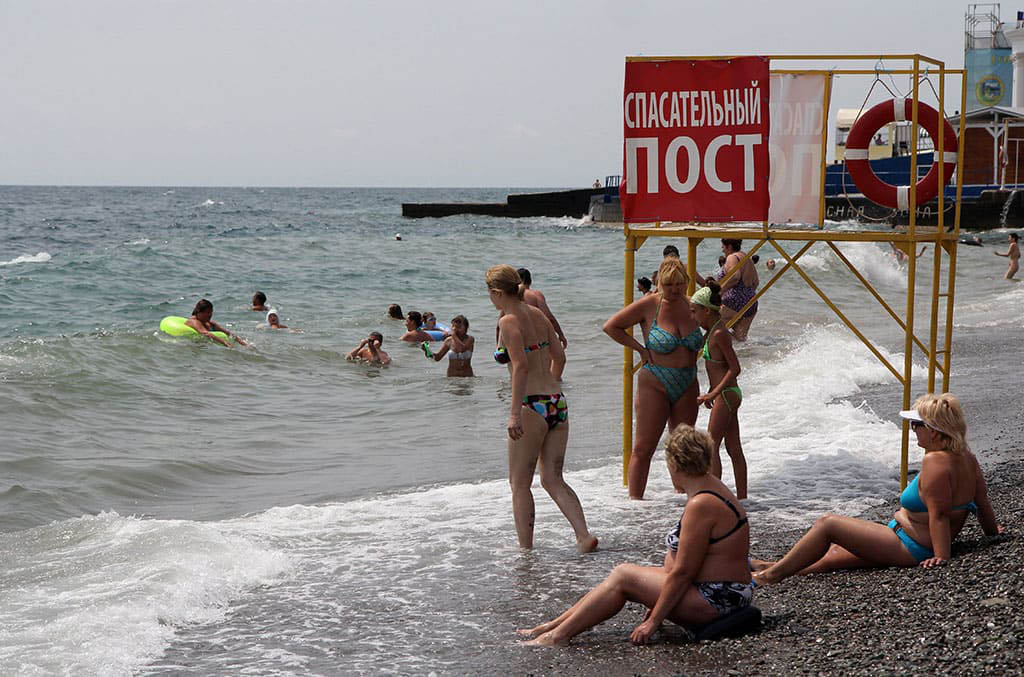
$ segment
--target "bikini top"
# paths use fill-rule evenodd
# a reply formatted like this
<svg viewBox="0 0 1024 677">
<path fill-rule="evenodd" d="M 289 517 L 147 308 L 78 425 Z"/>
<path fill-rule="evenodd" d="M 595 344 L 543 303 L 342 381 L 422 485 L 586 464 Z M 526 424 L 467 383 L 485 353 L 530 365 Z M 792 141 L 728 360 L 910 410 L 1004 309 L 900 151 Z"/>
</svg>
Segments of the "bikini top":
<svg viewBox="0 0 1024 677">
<path fill-rule="evenodd" d="M 720 537 L 714 538 L 709 537 L 709 545 L 719 542 L 730 536 L 749 522 L 745 516 L 741 518 L 739 512 L 731 502 L 716 492 L 709 490 L 704 490 L 693 495 L 710 494 L 722 500 L 733 512 L 737 518 L 737 522 L 732 529 Z M 679 537 L 681 529 L 681 518 L 674 530 L 669 532 L 666 536 L 666 545 L 673 551 L 678 550 Z"/>
<path fill-rule="evenodd" d="M 679 337 L 659 327 L 656 321 L 660 313 L 661 302 L 659 301 L 654 320 L 648 333 L 647 342 L 647 349 L 660 354 L 669 354 L 679 347 L 684 347 L 696 353 L 700 348 L 703 336 L 698 326 L 691 333 L 684 337 Z"/>
<path fill-rule="evenodd" d="M 900 499 L 900 506 L 912 512 L 928 512 L 927 506 L 920 497 L 918 484 L 920 476 L 920 472 L 907 486 L 901 494 Z M 978 510 L 976 503 L 973 500 L 968 503 L 952 507 L 953 511 L 965 510 L 973 514 L 977 514 Z"/>
<path fill-rule="evenodd" d="M 473 351 L 469 350 L 460 352 L 449 351 L 449 359 L 463 360 L 467 360 L 471 359 Z"/>
<path fill-rule="evenodd" d="M 721 320 L 718 320 L 708 332 L 707 337 L 704 343 L 701 355 L 705 361 L 716 363 L 721 363 L 725 360 L 716 360 L 712 359 L 709 346 L 710 342 L 710 339 Z"/>
<path fill-rule="evenodd" d="M 511 359 L 507 352 L 507 349 L 503 346 L 499 346 L 495 351 L 493 355 L 496 362 L 500 364 L 505 364 L 509 363 Z M 523 347 L 526 354 L 549 346 L 549 342 L 545 340 L 537 344 L 533 344 Z"/>
</svg>

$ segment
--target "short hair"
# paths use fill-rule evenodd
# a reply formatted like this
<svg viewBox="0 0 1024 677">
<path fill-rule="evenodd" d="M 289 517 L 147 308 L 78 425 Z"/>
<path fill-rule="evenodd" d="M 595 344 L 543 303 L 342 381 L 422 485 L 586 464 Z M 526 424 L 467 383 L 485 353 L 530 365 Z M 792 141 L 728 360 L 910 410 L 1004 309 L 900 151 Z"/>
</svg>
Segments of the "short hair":
<svg viewBox="0 0 1024 677">
<path fill-rule="evenodd" d="M 669 244 L 663 248 L 663 257 L 672 256 L 676 258 L 680 258 L 680 254 L 678 248 L 674 245 Z"/>
<path fill-rule="evenodd" d="M 742 246 L 742 240 L 738 239 L 728 238 L 722 238 L 721 243 L 731 248 L 732 250 L 737 252 L 741 250 Z"/>
<path fill-rule="evenodd" d="M 260 291 L 256 291 L 253 297 L 254 304 L 264 305 L 267 299 L 264 293 Z"/>
<path fill-rule="evenodd" d="M 645 292 L 649 292 L 652 287 L 652 281 L 645 276 L 637 279 L 637 281 L 641 289 Z"/>
<path fill-rule="evenodd" d="M 414 322 L 418 328 L 422 323 L 422 317 L 420 313 L 416 311 L 410 311 L 406 317 L 406 319 Z"/>
<path fill-rule="evenodd" d="M 521 279 L 522 283 L 528 285 L 532 285 L 532 276 L 529 270 L 522 267 L 518 268 L 516 272 L 518 273 Z"/>
<path fill-rule="evenodd" d="M 452 324 L 460 323 L 464 325 L 468 329 L 470 325 L 468 320 L 465 316 L 460 314 L 461 315 L 457 315 L 451 320 Z"/>
<path fill-rule="evenodd" d="M 673 429 L 669 436 L 666 448 L 666 460 L 676 471 L 693 476 L 699 476 L 707 474 L 710 469 L 713 447 L 712 439 L 707 433 L 695 429 L 685 423 L 681 423 Z"/>
<path fill-rule="evenodd" d="M 680 259 L 672 257 L 664 258 L 658 270 L 658 284 L 659 292 L 667 284 L 687 284 L 689 279 L 687 275 Z"/>
<path fill-rule="evenodd" d="M 522 299 L 525 291 L 525 286 L 521 277 L 516 269 L 506 264 L 499 264 L 488 269 L 485 274 L 485 281 L 488 288 Z"/>
<path fill-rule="evenodd" d="M 914 408 L 927 425 L 941 434 L 947 439 L 946 450 L 956 454 L 961 454 L 969 450 L 966 439 L 967 427 L 960 403 L 957 397 L 949 393 L 939 395 L 927 394 L 919 398 L 914 404 Z"/>
<path fill-rule="evenodd" d="M 1019 239 L 1019 235 L 1016 233 L 1011 233 L 1010 236 L 1016 243 Z"/>
<path fill-rule="evenodd" d="M 390 318 L 397 319 L 404 319 L 404 315 L 401 308 L 399 304 L 391 304 L 388 308 L 388 314 Z"/>
<path fill-rule="evenodd" d="M 375 338 L 382 346 L 384 343 L 384 335 L 378 331 L 370 331 L 370 338 Z"/>
<path fill-rule="evenodd" d="M 213 305 L 208 299 L 203 298 L 198 301 L 193 310 L 192 313 L 193 316 L 197 315 L 202 312 L 213 309 Z"/>
</svg>

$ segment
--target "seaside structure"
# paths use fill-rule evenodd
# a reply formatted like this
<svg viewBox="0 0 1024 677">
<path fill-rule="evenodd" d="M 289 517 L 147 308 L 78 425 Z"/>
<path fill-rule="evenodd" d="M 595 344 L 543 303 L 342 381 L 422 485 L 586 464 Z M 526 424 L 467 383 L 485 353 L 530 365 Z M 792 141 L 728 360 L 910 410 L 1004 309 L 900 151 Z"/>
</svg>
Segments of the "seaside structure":
<svg viewBox="0 0 1024 677">
<path fill-rule="evenodd" d="M 746 251 L 744 262 L 766 245 L 775 250 L 783 263 L 733 319 L 733 324 L 786 273 L 793 270 L 894 376 L 903 388 L 903 409 L 911 407 L 913 357 L 917 349 L 927 357 L 927 391 L 949 391 L 957 248 L 960 228 L 963 181 L 963 145 L 956 142 L 963 136 L 966 119 L 960 116 L 958 134 L 935 133 L 934 148 L 943 161 L 933 167 L 937 180 L 936 225 L 920 225 L 916 206 L 925 180 L 902 187 L 889 186 L 907 208 L 907 226 L 892 229 L 826 230 L 825 177 L 826 114 L 834 75 L 868 76 L 899 75 L 912 77 L 912 97 L 887 103 L 891 111 L 909 111 L 910 176 L 917 176 L 918 141 L 928 106 L 921 98 L 936 79 L 938 120 L 946 120 L 943 104 L 948 79 L 958 80 L 963 111 L 966 97 L 965 69 L 947 69 L 944 62 L 918 54 L 881 55 L 775 55 L 760 57 L 718 57 L 696 56 L 628 57 L 626 61 L 624 176 L 620 192 L 624 215 L 624 304 L 634 301 L 635 253 L 651 237 L 686 239 L 690 295 L 695 289 L 697 246 L 708 238 L 734 238 L 756 242 Z M 811 182 L 796 178 L 796 184 L 814 187 L 811 218 L 807 218 L 807 200 L 787 206 L 804 217 L 784 218 L 790 212 L 769 214 L 767 156 L 759 166 L 755 152 L 761 141 L 747 134 L 729 135 L 723 126 L 702 152 L 694 138 L 678 136 L 663 149 L 667 122 L 667 97 L 685 93 L 668 76 L 669 71 L 682 73 L 684 79 L 707 64 L 718 64 L 717 75 L 745 58 L 798 67 L 770 69 L 770 74 L 789 86 L 788 78 L 817 77 L 822 83 L 816 129 L 802 131 L 805 141 L 809 133 L 818 135 L 820 146 Z M 904 333 L 903 365 L 893 365 L 872 341 L 814 281 L 798 260 L 819 241 L 828 246 Z M 906 303 L 902 315 L 890 305 L 838 247 L 837 242 L 890 242 L 908 254 Z M 707 205 L 730 203 L 728 190 L 739 190 L 720 177 L 722 162 L 714 164 L 726 137 L 744 140 L 744 190 L 764 184 L 763 212 L 759 220 L 744 214 L 721 215 L 721 207 L 701 205 L 697 174 L 702 159 L 709 188 Z M 914 254 L 921 243 L 933 245 L 928 334 L 924 341 L 915 332 L 917 261 Z M 623 367 L 623 469 L 624 481 L 632 448 L 633 378 L 641 365 L 634 363 L 633 349 L 625 347 Z M 901 487 L 906 485 L 910 426 L 903 420 L 900 473 Z M 946 192 L 937 188 L 946 184 L 955 165 L 956 183 L 948 210 Z M 679 181 L 679 156 L 685 151 L 689 170 L 685 181 Z M 780 245 L 783 241 L 805 243 L 794 255 Z M 880 60 L 901 66 L 881 72 L 874 67 Z M 833 68 L 834 62 L 866 63 L 866 67 Z M 777 154 L 772 159 L 773 172 L 786 160 Z M 630 78 L 635 65 L 653 66 Z M 733 116 L 741 123 L 749 121 L 750 107 L 745 114 Z M 806 63 L 827 62 L 828 69 L 808 67 Z M 639 98 L 646 98 L 644 115 L 640 115 Z M 677 129 L 689 130 L 684 117 Z M 735 81 L 756 85 L 746 76 Z M 656 216 L 664 208 L 666 218 Z M 775 209 L 775 192 L 770 201 Z"/>
</svg>

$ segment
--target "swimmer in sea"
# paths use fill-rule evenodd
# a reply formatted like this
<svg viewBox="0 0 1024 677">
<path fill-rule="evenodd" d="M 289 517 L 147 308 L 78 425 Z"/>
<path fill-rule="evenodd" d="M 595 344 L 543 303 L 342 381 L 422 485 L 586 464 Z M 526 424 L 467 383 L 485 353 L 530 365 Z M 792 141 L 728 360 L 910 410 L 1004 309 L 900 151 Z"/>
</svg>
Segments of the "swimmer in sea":
<svg viewBox="0 0 1024 677">
<path fill-rule="evenodd" d="M 909 260 L 909 255 L 897 246 L 895 242 L 889 242 L 897 262 L 902 263 Z M 927 248 L 927 245 L 921 247 L 921 251 L 916 254 L 915 259 L 921 257 Z"/>
<path fill-rule="evenodd" d="M 256 291 L 252 298 L 252 303 L 250 309 L 251 311 L 266 312 L 270 310 L 266 305 L 267 297 L 262 291 Z"/>
<path fill-rule="evenodd" d="M 401 308 L 399 304 L 391 304 L 388 308 L 387 315 L 390 319 L 402 320 L 406 319 Z"/>
<path fill-rule="evenodd" d="M 1018 243 L 1019 237 L 1017 233 L 1011 233 L 1008 237 L 1009 247 L 1006 253 L 993 252 L 995 255 L 1009 258 L 1009 264 L 1004 278 L 1008 280 L 1013 279 L 1019 268 L 1020 251 Z"/>
<path fill-rule="evenodd" d="M 391 363 L 391 359 L 387 353 L 381 349 L 383 341 L 383 335 L 379 332 L 373 331 L 354 349 L 347 354 L 346 359 L 352 361 L 361 360 L 370 364 L 387 365 Z"/>
<path fill-rule="evenodd" d="M 452 331 L 444 340 L 444 344 L 433 356 L 434 361 L 439 361 L 447 354 L 449 358 L 447 373 L 447 377 L 474 377 L 471 362 L 475 341 L 473 336 L 468 335 L 469 321 L 462 315 L 458 315 L 451 320 Z"/>
<path fill-rule="evenodd" d="M 232 338 L 243 346 L 248 346 L 247 342 L 227 329 L 212 320 L 213 310 L 213 304 L 205 298 L 199 301 L 194 308 L 192 316 L 184 323 L 200 334 L 217 342 L 227 347 L 233 347 L 230 341 L 217 336 L 211 333 L 217 331 L 222 332 Z"/>
<path fill-rule="evenodd" d="M 280 324 L 280 320 L 279 315 L 276 309 L 272 309 L 267 312 L 266 321 L 269 329 L 288 329 L 287 326 Z"/>
<path fill-rule="evenodd" d="M 405 342 L 420 343 L 435 340 L 432 336 L 421 329 L 422 317 L 420 313 L 416 311 L 410 311 L 405 318 L 407 331 L 401 336 L 399 340 Z"/>
</svg>

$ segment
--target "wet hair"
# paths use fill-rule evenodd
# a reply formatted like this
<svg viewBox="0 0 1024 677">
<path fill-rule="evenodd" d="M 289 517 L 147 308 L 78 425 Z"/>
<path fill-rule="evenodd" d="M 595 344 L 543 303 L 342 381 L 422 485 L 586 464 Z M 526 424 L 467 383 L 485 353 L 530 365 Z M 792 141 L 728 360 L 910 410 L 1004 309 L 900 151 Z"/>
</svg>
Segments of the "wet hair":
<svg viewBox="0 0 1024 677">
<path fill-rule="evenodd" d="M 404 315 L 401 308 L 399 304 L 391 304 L 388 308 L 387 312 L 388 316 L 394 319 L 404 319 Z"/>
<path fill-rule="evenodd" d="M 651 291 L 652 286 L 652 282 L 649 278 L 645 277 L 641 277 L 637 279 L 637 281 L 640 287 L 645 293 Z"/>
<path fill-rule="evenodd" d="M 680 254 L 678 248 L 674 245 L 671 244 L 664 247 L 663 252 L 663 258 L 665 257 L 672 256 L 676 258 L 680 258 Z"/>
<path fill-rule="evenodd" d="M 719 267 L 723 267 L 726 263 L 727 257 L 723 255 L 721 255 L 720 257 L 719 255 L 718 263 Z"/>
<path fill-rule="evenodd" d="M 658 270 L 658 288 L 660 292 L 666 284 L 687 284 L 689 279 L 687 275 L 680 259 L 673 257 L 664 258 Z"/>
<path fill-rule="evenodd" d="M 383 342 L 383 336 L 379 331 L 374 331 L 369 333 L 369 337 L 377 340 L 381 345 Z"/>
<path fill-rule="evenodd" d="M 750 257 L 752 261 L 755 265 L 759 262 L 760 258 L 760 256 L 756 254 Z"/>
<path fill-rule="evenodd" d="M 692 476 L 700 476 L 708 473 L 710 469 L 713 446 L 712 440 L 707 433 L 695 429 L 685 423 L 681 423 L 673 429 L 668 438 L 665 455 L 668 462 L 676 471 Z"/>
<path fill-rule="evenodd" d="M 267 299 L 266 295 L 260 291 L 256 291 L 252 299 L 254 305 L 264 305 Z"/>
<path fill-rule="evenodd" d="M 742 240 L 738 239 L 726 238 L 722 238 L 721 243 L 726 246 L 731 248 L 735 252 L 739 252 L 742 247 Z"/>
<path fill-rule="evenodd" d="M 721 288 L 719 283 L 713 279 L 705 278 L 705 286 L 711 291 L 709 300 L 712 305 L 718 306 L 722 306 L 721 295 Z"/>
<path fill-rule="evenodd" d="M 914 408 L 928 426 L 940 433 L 946 440 L 945 449 L 955 454 L 962 454 L 970 450 L 966 440 L 967 426 L 959 400 L 953 395 L 949 393 L 939 395 L 927 394 L 919 398 L 914 404 Z"/>
<path fill-rule="evenodd" d="M 192 315 L 195 316 L 199 314 L 208 310 L 213 310 L 213 304 L 207 299 L 204 298 L 199 300 L 192 311 Z"/>
<path fill-rule="evenodd" d="M 422 317 L 420 313 L 416 311 L 410 311 L 406 317 L 407 320 L 413 321 L 418 328 L 422 323 Z"/>
<path fill-rule="evenodd" d="M 528 286 L 532 284 L 532 276 L 529 270 L 525 268 L 521 267 L 516 271 L 519 275 L 521 279 L 523 284 L 528 285 Z"/>
<path fill-rule="evenodd" d="M 469 321 L 465 316 L 460 314 L 454 317 L 451 321 L 453 325 L 457 323 L 463 324 L 468 331 L 469 325 Z"/>
<path fill-rule="evenodd" d="M 522 300 L 525 292 L 525 286 L 522 279 L 517 270 L 506 264 L 499 264 L 487 270 L 485 275 L 485 279 L 488 289 L 495 290 Z"/>
</svg>

